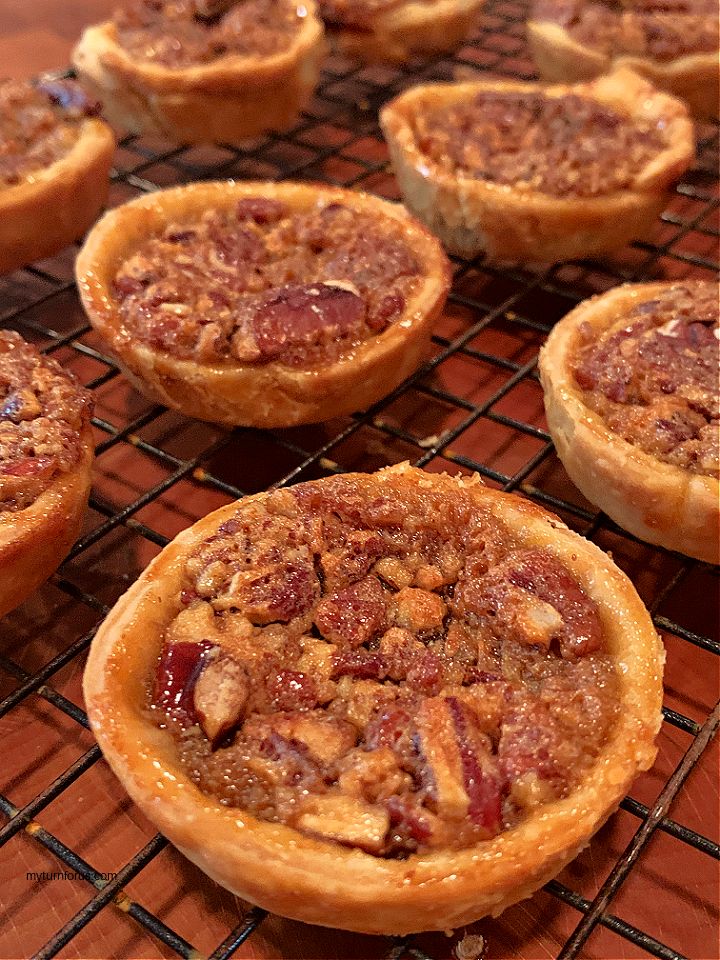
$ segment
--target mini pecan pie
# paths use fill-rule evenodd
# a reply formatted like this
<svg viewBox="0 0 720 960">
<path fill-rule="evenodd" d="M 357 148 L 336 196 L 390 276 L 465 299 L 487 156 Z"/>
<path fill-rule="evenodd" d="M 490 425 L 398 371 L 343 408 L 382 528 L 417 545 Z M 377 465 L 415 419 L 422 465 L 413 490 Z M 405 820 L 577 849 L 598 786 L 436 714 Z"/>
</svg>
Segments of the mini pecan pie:
<svg viewBox="0 0 720 960">
<path fill-rule="evenodd" d="M 720 562 L 720 490 L 719 481 L 720 435 L 720 397 L 717 374 L 720 367 L 719 284 L 702 280 L 677 283 L 629 284 L 582 303 L 557 325 L 543 350 L 540 365 L 548 421 L 560 458 L 579 489 L 621 526 L 643 539 L 712 562 Z"/>
<path fill-rule="evenodd" d="M 53 573 L 78 535 L 89 493 L 94 446 L 90 422 L 92 405 L 89 393 L 81 388 L 56 362 L 42 356 L 16 333 L 0 330 L 0 617 L 17 606 Z"/>
<path fill-rule="evenodd" d="M 77 262 L 78 282 L 91 322 L 104 335 L 123 364 L 149 396 L 194 416 L 220 423 L 274 426 L 317 421 L 353 411 L 378 400 L 416 369 L 447 295 L 450 268 L 438 242 L 399 206 L 368 195 L 310 185 L 218 182 L 192 185 L 146 196 L 108 213 L 90 234 Z"/>
<path fill-rule="evenodd" d="M 646 611 L 628 580 L 599 549 L 568 530 L 558 519 L 523 500 L 486 489 L 477 479 L 433 475 L 402 465 L 373 474 L 334 477 L 248 498 L 201 519 L 165 550 L 114 608 L 95 639 L 84 678 L 89 719 L 106 757 L 134 799 L 180 849 L 220 883 L 251 901 L 295 919 L 374 933 L 453 928 L 528 896 L 573 857 L 616 807 L 633 777 L 653 763 L 661 702 L 662 648 Z"/>
<path fill-rule="evenodd" d="M 527 27 L 530 47 L 542 79 L 550 81 L 573 82 L 598 76 L 617 66 L 628 66 L 651 81 L 657 86 L 685 100 L 694 114 L 701 118 L 716 118 L 718 114 L 718 91 L 720 80 L 720 50 L 717 0 L 562 0 L 535 0 Z"/>
<path fill-rule="evenodd" d="M 430 55 L 452 50 L 460 45 L 474 26 L 485 0 L 319 0 L 320 13 L 333 46 L 340 52 L 358 57 L 367 62 L 381 62 L 402 63 L 414 55 Z"/>
<path fill-rule="evenodd" d="M 289 128 L 313 94 L 325 49 L 322 24 L 317 18 L 315 0 L 161 0 L 133 0 L 108 21 L 86 29 L 74 51 L 73 64 L 83 80 L 103 97 L 105 114 L 114 125 L 129 132 L 164 136 L 179 142 L 232 142 L 268 131 Z"/>
<path fill-rule="evenodd" d="M 81 236 L 95 219 L 107 195 L 109 170 L 115 142 L 109 127 L 97 118 L 98 105 L 90 102 L 80 87 L 71 81 L 46 79 L 34 83 L 0 79 L 0 273 L 8 272 L 37 259 L 52 255 Z"/>
<path fill-rule="evenodd" d="M 492 258 L 547 262 L 606 253 L 646 234 L 667 201 L 668 189 L 694 157 L 693 129 L 684 106 L 626 69 L 592 82 L 573 86 L 544 86 L 532 83 L 491 81 L 417 86 L 399 96 L 381 111 L 381 122 L 399 184 L 409 207 L 440 237 L 451 252 L 471 257 L 484 251 Z"/>
</svg>

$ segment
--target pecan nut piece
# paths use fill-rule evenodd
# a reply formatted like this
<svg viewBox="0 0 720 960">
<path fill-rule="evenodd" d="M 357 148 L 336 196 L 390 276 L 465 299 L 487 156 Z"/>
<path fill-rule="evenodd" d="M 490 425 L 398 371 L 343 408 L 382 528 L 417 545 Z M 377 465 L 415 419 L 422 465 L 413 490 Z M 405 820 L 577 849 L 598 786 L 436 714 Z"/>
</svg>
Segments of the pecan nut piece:
<svg viewBox="0 0 720 960">
<path fill-rule="evenodd" d="M 201 727 L 213 747 L 242 722 L 250 694 L 250 680 L 244 668 L 232 657 L 221 652 L 206 665 L 196 680 L 193 697 L 195 712 Z"/>
<path fill-rule="evenodd" d="M 348 846 L 357 847 L 371 853 L 377 854 L 382 851 L 390 824 L 390 815 L 384 808 L 347 796 L 319 796 L 312 799 L 311 809 L 301 814 L 296 824 L 300 829 Z"/>
</svg>

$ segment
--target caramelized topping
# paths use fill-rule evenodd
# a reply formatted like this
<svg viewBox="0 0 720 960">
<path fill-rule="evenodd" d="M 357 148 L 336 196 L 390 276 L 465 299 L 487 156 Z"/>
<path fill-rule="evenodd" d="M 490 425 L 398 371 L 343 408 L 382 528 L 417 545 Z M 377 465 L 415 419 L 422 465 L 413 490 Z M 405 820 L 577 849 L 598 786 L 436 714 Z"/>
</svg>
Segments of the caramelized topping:
<svg viewBox="0 0 720 960">
<path fill-rule="evenodd" d="M 291 45 L 306 14 L 304 7 L 293 0 L 134 0 L 114 13 L 118 42 L 133 57 L 169 68 L 182 68 L 211 62 L 228 56 L 270 56 L 281 53 Z"/>
<path fill-rule="evenodd" d="M 416 288 L 420 267 L 405 241 L 401 225 L 390 222 L 379 224 L 376 217 L 333 203 L 295 214 L 276 200 L 247 197 L 229 211 L 210 211 L 199 221 L 169 226 L 162 236 L 150 238 L 120 268 L 114 280 L 123 323 L 140 339 L 180 357 L 193 357 L 203 362 L 232 361 L 246 363 L 280 362 L 295 366 L 331 361 L 386 328 L 403 314 L 407 298 Z"/>
<path fill-rule="evenodd" d="M 78 387 L 74 379 L 63 371 L 59 364 L 42 356 L 16 333 L 0 330 L 0 511 L 15 511 L 27 508 L 46 490 L 57 476 L 72 469 L 80 459 L 81 447 L 80 434 L 89 421 L 92 407 L 90 394 Z"/>
<path fill-rule="evenodd" d="M 0 187 L 14 185 L 56 162 L 72 148 L 78 139 L 81 123 L 85 118 L 97 114 L 99 106 L 89 100 L 80 85 L 68 80 L 41 80 L 35 85 L 24 81 L 0 80 Z"/>
<path fill-rule="evenodd" d="M 599 753 L 613 721 L 617 703 L 613 666 L 603 650 L 603 630 L 595 604 L 560 561 L 542 549 L 526 549 L 459 484 L 420 485 L 416 475 L 385 476 L 382 483 L 345 476 L 306 484 L 245 503 L 187 561 L 178 616 L 168 627 L 152 702 L 158 724 L 167 725 L 177 740 L 182 762 L 201 789 L 224 803 L 321 838 L 385 857 L 402 857 L 416 851 L 472 845 L 514 825 L 537 805 L 564 796 Z"/>
<path fill-rule="evenodd" d="M 611 429 L 629 442 L 659 459 L 698 474 L 718 476 L 720 439 L 720 393 L 718 386 L 720 350 L 719 289 L 717 283 L 698 281 L 669 286 L 654 299 L 636 305 L 597 337 L 590 328 L 583 332 L 574 372 L 577 382 L 584 392 L 584 401 L 599 414 Z"/>
<path fill-rule="evenodd" d="M 615 0 L 536 0 L 532 19 L 557 23 L 566 28 L 575 40 L 609 56 L 631 55 L 648 56 L 661 61 L 671 60 L 684 55 L 718 51 L 718 9 L 716 0 L 643 0 L 639 2 L 626 2 Z"/>
<path fill-rule="evenodd" d="M 486 90 L 468 100 L 419 111 L 413 119 L 418 149 L 443 170 L 502 185 L 537 191 L 555 196 L 589 197 L 616 191 L 630 186 L 637 175 L 666 144 L 660 126 L 637 122 L 605 105 L 587 97 L 571 94 L 555 97 L 541 93 Z"/>
</svg>

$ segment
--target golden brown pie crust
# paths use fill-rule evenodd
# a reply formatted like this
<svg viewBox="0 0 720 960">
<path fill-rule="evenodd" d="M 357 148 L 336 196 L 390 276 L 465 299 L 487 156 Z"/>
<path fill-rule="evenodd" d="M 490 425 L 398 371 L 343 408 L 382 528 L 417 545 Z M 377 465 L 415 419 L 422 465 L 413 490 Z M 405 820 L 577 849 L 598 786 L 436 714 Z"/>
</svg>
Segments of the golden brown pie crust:
<svg viewBox="0 0 720 960">
<path fill-rule="evenodd" d="M 526 500 L 487 489 L 475 478 L 453 478 L 399 465 L 370 476 L 355 475 L 354 482 L 368 485 L 368 496 L 385 480 L 456 491 L 458 483 L 511 529 L 524 546 L 543 548 L 559 558 L 597 605 L 609 654 L 617 664 L 620 706 L 618 719 L 589 773 L 566 798 L 541 807 L 518 826 L 476 846 L 393 861 L 302 835 L 287 826 L 263 822 L 236 808 L 226 807 L 197 789 L 181 765 L 171 733 L 158 727 L 146 709 L 148 685 L 155 672 L 165 627 L 178 611 L 185 558 L 236 511 L 233 503 L 204 518 L 182 534 L 157 557 L 110 613 L 93 642 L 85 674 L 84 689 L 89 718 L 103 752 L 132 798 L 180 850 L 214 879 L 243 898 L 294 919 L 364 932 L 401 934 L 421 930 L 455 928 L 488 913 L 495 914 L 532 893 L 574 857 L 617 806 L 636 773 L 651 767 L 656 751 L 654 740 L 661 721 L 663 647 L 633 586 L 601 550 L 567 529 L 561 521 Z"/>
<path fill-rule="evenodd" d="M 317 17 L 315 0 L 303 4 L 307 13 L 294 41 L 286 51 L 270 56 L 225 56 L 209 64 L 177 69 L 135 60 L 118 44 L 116 27 L 111 21 L 88 27 L 73 51 L 73 64 L 85 86 L 96 93 L 104 105 L 104 114 L 114 126 L 132 133 L 164 136 L 180 143 L 233 142 L 271 130 L 288 129 L 312 96 L 326 49 L 322 24 Z"/>
<path fill-rule="evenodd" d="M 541 78 L 548 82 L 573 83 L 590 80 L 621 67 L 629 68 L 658 87 L 685 101 L 693 115 L 699 119 L 717 119 L 720 107 L 719 97 L 720 85 L 720 51 L 687 54 L 666 62 L 655 60 L 649 57 L 626 54 L 612 57 L 579 42 L 562 26 L 555 23 L 530 19 L 526 22 L 529 46 Z"/>
<path fill-rule="evenodd" d="M 643 540 L 713 563 L 720 563 L 720 486 L 716 478 L 690 472 L 674 464 L 663 462 L 612 432 L 598 414 L 587 406 L 573 372 L 582 329 L 588 327 L 600 332 L 639 302 L 651 299 L 669 287 L 668 282 L 625 285 L 583 302 L 556 325 L 540 354 L 540 372 L 544 390 L 547 421 L 559 456 L 572 480 L 582 493 L 622 527 Z"/>
<path fill-rule="evenodd" d="M 0 511 L 0 618 L 21 603 L 56 570 L 79 535 L 90 491 L 94 453 L 94 440 L 92 430 L 88 424 L 81 434 L 81 458 L 73 469 L 59 475 L 49 487 L 27 508 L 18 512 Z"/>
<path fill-rule="evenodd" d="M 450 282 L 449 264 L 438 242 L 400 206 L 366 194 L 308 184 L 225 181 L 190 185 L 144 196 L 106 214 L 89 235 L 76 263 L 77 280 L 83 303 L 93 326 L 103 335 L 132 380 L 151 398 L 198 418 L 229 425 L 282 426 L 321 421 L 366 407 L 391 391 L 418 367 L 435 321 L 443 308 Z M 194 217 L 211 207 L 230 206 L 245 196 L 280 200 L 292 210 L 311 210 L 319 200 L 341 203 L 353 209 L 372 213 L 380 221 L 389 218 L 402 224 L 408 246 L 421 264 L 423 282 L 407 303 L 403 314 L 382 333 L 363 342 L 350 353 L 324 365 L 297 369 L 275 362 L 263 365 L 239 363 L 213 364 L 174 357 L 137 340 L 121 325 L 111 283 L 119 266 L 143 238 L 172 222 Z"/>
<path fill-rule="evenodd" d="M 462 43 L 472 29 L 484 4 L 484 0 L 439 0 L 433 4 L 409 1 L 384 12 L 378 12 L 373 19 L 372 28 L 368 30 L 355 30 L 348 28 L 337 28 L 327 31 L 332 44 L 337 52 L 357 57 L 367 63 L 403 63 L 415 55 L 430 55 L 452 50 Z"/>
<path fill-rule="evenodd" d="M 685 106 L 629 70 L 622 69 L 586 84 L 543 87 L 548 96 L 584 95 L 640 121 L 664 121 L 667 146 L 636 176 L 633 187 L 594 197 L 560 197 L 447 173 L 419 151 L 411 122 L 416 110 L 450 103 L 485 91 L 536 92 L 538 84 L 507 81 L 480 81 L 457 84 L 419 85 L 400 95 L 383 109 L 380 117 L 395 173 L 407 205 L 443 242 L 449 252 L 470 258 L 484 251 L 491 259 L 550 262 L 609 253 L 631 240 L 647 235 L 666 203 L 670 186 L 690 164 L 694 156 L 694 133 Z"/>
<path fill-rule="evenodd" d="M 0 188 L 0 274 L 9 272 L 28 263 L 54 254 L 83 235 L 95 220 L 107 196 L 109 184 L 108 177 L 115 145 L 114 137 L 108 125 L 98 118 L 87 118 L 81 122 L 78 138 L 72 148 L 55 162 L 18 183 Z"/>
</svg>

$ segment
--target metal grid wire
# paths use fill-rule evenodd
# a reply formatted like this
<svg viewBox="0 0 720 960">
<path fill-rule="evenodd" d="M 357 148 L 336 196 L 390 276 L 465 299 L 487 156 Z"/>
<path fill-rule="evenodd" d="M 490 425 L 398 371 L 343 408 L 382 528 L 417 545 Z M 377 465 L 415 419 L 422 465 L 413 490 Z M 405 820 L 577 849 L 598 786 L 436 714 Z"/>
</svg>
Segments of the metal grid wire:
<svg viewBox="0 0 720 960">
<path fill-rule="evenodd" d="M 551 439 L 518 391 L 539 391 L 536 374 L 537 351 L 552 323 L 584 297 L 626 280 L 714 275 L 717 270 L 717 158 L 713 128 L 702 128 L 696 166 L 683 179 L 659 227 L 656 243 L 637 243 L 618 260 L 560 265 L 543 270 L 499 269 L 482 261 L 457 261 L 449 311 L 455 321 L 438 329 L 433 358 L 412 378 L 364 413 L 319 427 L 287 431 L 221 430 L 207 427 L 189 457 L 175 450 L 156 426 L 165 410 L 149 404 L 120 424 L 98 413 L 93 424 L 102 437 L 97 456 L 123 448 L 139 451 L 158 468 L 158 480 L 117 501 L 101 489 L 90 501 L 99 522 L 82 536 L 51 583 L 77 607 L 87 608 L 95 625 L 80 635 L 70 616 L 65 623 L 69 645 L 31 674 L 7 655 L 0 656 L 0 666 L 13 691 L 0 702 L 0 718 L 36 697 L 75 723 L 87 728 L 85 713 L 52 685 L 62 668 L 82 660 L 99 621 L 109 608 L 101 590 L 89 590 L 74 579 L 75 564 L 94 549 L 113 549 L 113 534 L 128 530 L 155 549 L 168 543 L 169 533 L 154 528 L 146 510 L 185 480 L 228 499 L 268 486 L 280 486 L 349 469 L 370 469 L 405 458 L 425 468 L 476 471 L 491 485 L 521 493 L 557 513 L 585 535 L 601 542 L 606 535 L 632 552 L 639 545 L 565 486 L 559 492 L 548 465 L 555 461 Z M 330 60 L 313 104 L 292 131 L 239 146 L 223 145 L 212 149 L 168 148 L 130 138 L 121 144 L 112 178 L 115 202 L 173 183 L 229 176 L 309 179 L 396 196 L 377 125 L 378 105 L 414 82 L 467 76 L 480 70 L 529 80 L 534 75 L 524 47 L 524 8 L 521 3 L 498 0 L 489 4 L 479 33 L 455 58 L 412 64 L 402 69 L 366 68 L 340 60 Z M 545 890 L 577 911 L 577 925 L 557 956 L 577 957 L 598 924 L 627 939 L 647 955 L 678 960 L 682 952 L 612 914 L 612 902 L 654 833 L 661 830 L 707 857 L 719 859 L 718 843 L 666 815 L 720 723 L 720 703 L 699 722 L 666 706 L 665 722 L 688 735 L 690 745 L 650 807 L 628 797 L 621 808 L 637 819 L 636 831 L 591 901 L 555 880 Z M 0 794 L 0 847 L 22 831 L 88 883 L 88 901 L 36 954 L 44 959 L 57 955 L 100 911 L 120 908 L 166 947 L 183 957 L 198 956 L 193 945 L 123 891 L 168 845 L 158 834 L 109 881 L 79 854 L 38 823 L 36 818 L 100 759 L 95 745 L 20 809 Z M 93 365 L 88 385 L 99 392 L 120 375 L 91 334 L 77 307 L 67 255 L 18 273 L 1 287 L 0 322 L 41 343 L 48 354 L 80 358 Z M 655 586 L 651 609 L 659 630 L 707 653 L 720 655 L 720 643 L 660 613 L 664 599 L 702 565 L 674 555 L 670 573 Z M 264 911 L 252 908 L 211 954 L 214 960 L 230 957 L 264 920 Z M 389 941 L 387 957 L 428 957 L 412 937 Z M 477 430 L 498 432 L 497 456 L 474 456 Z M 457 383 L 486 383 L 484 393 L 457 387 Z M 437 376 L 453 362 L 458 369 L 452 377 Z"/>
</svg>

